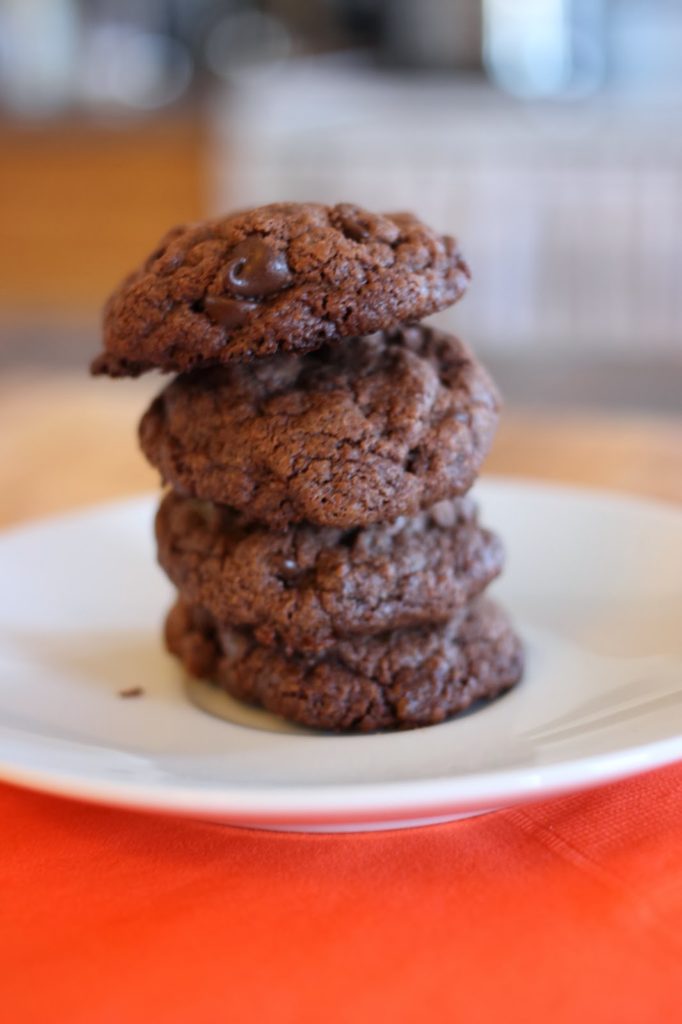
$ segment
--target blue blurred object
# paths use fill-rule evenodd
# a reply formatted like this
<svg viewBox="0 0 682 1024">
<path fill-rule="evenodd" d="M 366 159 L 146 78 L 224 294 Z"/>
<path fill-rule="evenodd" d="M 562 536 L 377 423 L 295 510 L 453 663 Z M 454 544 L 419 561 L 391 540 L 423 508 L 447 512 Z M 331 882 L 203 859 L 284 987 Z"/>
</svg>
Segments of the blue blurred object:
<svg viewBox="0 0 682 1024">
<path fill-rule="evenodd" d="M 521 99 L 581 99 L 604 90 L 643 100 L 678 97 L 682 89 L 682 4 L 677 0 L 418 0 L 331 0 L 317 4 L 310 0 L 269 0 L 268 5 L 248 0 L 111 0 L 0 0 L 0 106 L 18 116 L 49 116 L 73 109 L 143 111 L 170 106 L 204 83 L 233 78 L 246 67 L 275 67 L 292 56 L 363 48 L 373 62 L 403 71 L 444 72 L 488 79 L 502 91 Z"/>
<path fill-rule="evenodd" d="M 492 80 L 505 91 L 522 98 L 565 97 L 582 97 L 594 92 L 603 84 L 606 70 L 605 0 L 487 0 L 483 0 L 484 22 L 483 49 L 485 66 Z"/>
</svg>

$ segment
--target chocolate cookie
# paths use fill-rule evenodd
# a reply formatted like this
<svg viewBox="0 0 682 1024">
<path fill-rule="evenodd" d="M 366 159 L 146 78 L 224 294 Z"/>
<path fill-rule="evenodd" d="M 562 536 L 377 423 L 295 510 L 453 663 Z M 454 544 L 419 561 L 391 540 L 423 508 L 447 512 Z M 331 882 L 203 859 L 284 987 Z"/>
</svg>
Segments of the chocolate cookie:
<svg viewBox="0 0 682 1024">
<path fill-rule="evenodd" d="M 280 645 L 285 651 L 318 652 L 336 644 L 341 638 L 448 620 L 502 571 L 503 549 L 496 536 L 478 526 L 475 507 L 469 499 L 443 503 L 413 519 L 400 518 L 392 524 L 348 531 L 299 525 L 278 533 L 244 521 L 231 509 L 185 498 L 171 492 L 163 499 L 156 521 L 159 561 L 186 601 L 207 609 L 219 623 L 251 627 L 256 641 L 264 645 Z"/>
<path fill-rule="evenodd" d="M 414 321 L 452 304 L 464 293 L 470 274 L 453 237 L 439 235 L 409 214 L 375 215 L 349 203 L 329 207 L 314 203 L 270 205 L 170 231 L 142 267 L 130 275 L 108 301 L 104 319 L 104 353 L 94 361 L 91 371 L 115 376 L 136 375 L 154 367 L 180 373 L 196 367 L 271 355 L 279 351 L 304 353 L 340 339 Z"/>
<path fill-rule="evenodd" d="M 346 641 L 321 656 L 287 655 L 275 648 L 259 646 L 249 630 L 218 629 L 207 614 L 178 601 L 166 620 L 166 639 L 169 650 L 179 658 L 191 675 L 209 679 L 234 696 L 259 705 L 294 722 L 326 730 L 367 732 L 387 728 L 407 728 L 438 723 L 483 699 L 491 698 L 511 688 L 521 678 L 523 663 L 522 648 L 505 615 L 492 603 L 481 600 L 445 624 L 434 627 L 395 631 L 384 636 L 356 638 Z"/>
<path fill-rule="evenodd" d="M 498 397 L 493 383 L 462 342 L 447 333 L 421 326 L 354 339 L 301 357 L 283 355 L 251 365 L 218 368 L 177 378 L 163 390 L 142 419 L 139 438 L 146 456 L 168 482 L 186 494 L 231 506 L 277 529 L 298 521 L 344 529 L 393 520 L 467 491 L 472 485 L 491 442 L 498 417 Z"/>
</svg>

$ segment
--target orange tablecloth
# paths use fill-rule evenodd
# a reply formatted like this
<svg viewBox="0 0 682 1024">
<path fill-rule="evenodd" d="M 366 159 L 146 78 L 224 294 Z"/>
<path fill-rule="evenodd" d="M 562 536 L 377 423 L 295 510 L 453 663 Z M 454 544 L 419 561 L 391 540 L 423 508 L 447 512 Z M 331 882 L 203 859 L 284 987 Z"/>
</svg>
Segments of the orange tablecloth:
<svg viewBox="0 0 682 1024">
<path fill-rule="evenodd" d="M 591 792 L 428 829 L 359 835 L 305 836 L 258 832 L 92 807 L 0 786 L 0 1017 L 9 1024 L 142 1024 L 211 1024 L 224 1021 L 295 1024 L 433 1021 L 522 1024 L 645 1024 L 682 1020 L 682 764 Z M 155 483 L 132 444 L 133 423 L 144 402 L 139 392 L 67 381 L 0 381 L 0 519 L 11 520 Z M 490 464 L 492 469 L 613 485 L 671 497 L 680 496 L 680 424 L 508 417 Z"/>
<path fill-rule="evenodd" d="M 682 1014 L 682 765 L 583 794 L 427 829 L 358 835 L 310 836 L 266 833 L 97 808 L 0 787 L 4 926 L 0 938 L 2 1018 L 9 1022 L 212 1024 L 221 1021 L 297 1024 L 428 1021 L 641 1024 L 678 1021 Z"/>
</svg>

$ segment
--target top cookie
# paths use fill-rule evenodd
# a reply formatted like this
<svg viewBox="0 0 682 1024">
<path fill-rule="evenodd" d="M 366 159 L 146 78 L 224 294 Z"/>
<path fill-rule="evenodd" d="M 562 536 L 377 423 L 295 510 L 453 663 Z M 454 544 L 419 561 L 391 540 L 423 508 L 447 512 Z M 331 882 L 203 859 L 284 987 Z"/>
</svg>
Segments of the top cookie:
<svg viewBox="0 0 682 1024">
<path fill-rule="evenodd" d="M 92 363 L 92 373 L 132 377 L 153 368 L 171 372 L 271 355 L 279 351 L 299 353 L 315 350 L 323 344 L 417 320 L 446 307 L 461 297 L 471 276 L 453 237 L 439 235 L 408 213 L 377 215 L 351 204 L 284 203 L 275 204 L 171 230 L 143 265 L 126 279 L 108 300 L 104 318 L 104 352 Z"/>
</svg>

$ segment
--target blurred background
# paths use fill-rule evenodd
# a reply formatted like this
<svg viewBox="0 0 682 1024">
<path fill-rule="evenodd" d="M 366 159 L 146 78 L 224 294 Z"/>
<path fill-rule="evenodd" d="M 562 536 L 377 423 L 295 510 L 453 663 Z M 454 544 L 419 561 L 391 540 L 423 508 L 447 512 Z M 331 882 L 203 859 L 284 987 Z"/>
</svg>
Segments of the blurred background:
<svg viewBox="0 0 682 1024">
<path fill-rule="evenodd" d="M 682 401 L 682 4 L 676 0 L 226 0 L 0 0 L 0 212 L 4 241 L 0 249 L 0 367 L 4 375 L 82 373 L 98 345 L 99 309 L 108 292 L 172 224 L 245 205 L 283 199 L 349 200 L 381 209 L 413 209 L 436 227 L 457 234 L 476 275 L 466 301 L 439 318 L 471 340 L 493 368 L 511 405 L 680 412 Z"/>
</svg>

